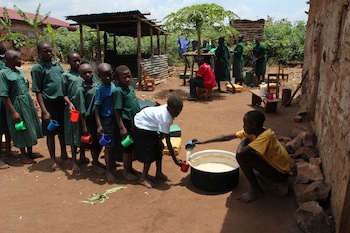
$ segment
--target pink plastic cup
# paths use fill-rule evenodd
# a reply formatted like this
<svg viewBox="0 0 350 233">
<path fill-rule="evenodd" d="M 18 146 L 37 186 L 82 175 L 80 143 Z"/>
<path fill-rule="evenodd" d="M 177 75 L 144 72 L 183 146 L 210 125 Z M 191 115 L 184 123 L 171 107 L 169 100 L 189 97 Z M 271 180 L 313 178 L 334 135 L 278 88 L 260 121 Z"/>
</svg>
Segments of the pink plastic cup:
<svg viewBox="0 0 350 233">
<path fill-rule="evenodd" d="M 71 122 L 78 122 L 80 113 L 78 110 L 72 110 L 70 113 L 70 118 Z"/>
<path fill-rule="evenodd" d="M 85 143 L 86 144 L 90 144 L 91 145 L 93 141 L 93 139 L 91 135 L 90 134 L 88 135 L 82 135 L 81 138 L 81 142 Z"/>
<path fill-rule="evenodd" d="M 187 161 L 182 161 L 181 170 L 183 172 L 187 172 L 189 168 L 189 164 L 187 163 L 185 162 Z"/>
</svg>

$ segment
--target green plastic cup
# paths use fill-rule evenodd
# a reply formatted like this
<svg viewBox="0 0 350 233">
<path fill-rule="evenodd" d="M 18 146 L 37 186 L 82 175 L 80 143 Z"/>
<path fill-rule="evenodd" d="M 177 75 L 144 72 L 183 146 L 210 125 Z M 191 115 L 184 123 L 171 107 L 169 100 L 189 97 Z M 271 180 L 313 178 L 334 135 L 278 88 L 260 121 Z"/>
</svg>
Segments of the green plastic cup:
<svg viewBox="0 0 350 233">
<path fill-rule="evenodd" d="M 130 135 L 127 136 L 123 139 L 121 143 L 123 146 L 123 147 L 127 147 L 133 144 L 134 142 L 134 141 Z"/>
<path fill-rule="evenodd" d="M 18 131 L 22 131 L 26 129 L 26 125 L 25 125 L 24 121 L 22 121 L 15 124 L 15 129 Z"/>
</svg>

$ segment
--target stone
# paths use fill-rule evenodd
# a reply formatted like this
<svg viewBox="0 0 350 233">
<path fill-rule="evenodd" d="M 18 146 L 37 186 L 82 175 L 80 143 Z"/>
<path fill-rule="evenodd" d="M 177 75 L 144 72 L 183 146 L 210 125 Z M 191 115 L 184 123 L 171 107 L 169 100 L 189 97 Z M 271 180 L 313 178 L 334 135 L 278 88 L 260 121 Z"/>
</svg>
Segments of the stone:
<svg viewBox="0 0 350 233">
<path fill-rule="evenodd" d="M 293 128 L 291 132 L 290 136 L 292 139 L 296 137 L 297 137 L 300 132 L 307 132 L 309 131 L 307 127 L 303 126 L 298 126 L 294 128 Z"/>
<path fill-rule="evenodd" d="M 313 158 L 313 157 L 309 159 L 309 163 L 313 165 L 317 165 L 317 166 L 321 167 L 322 162 L 320 157 Z"/>
<path fill-rule="evenodd" d="M 306 131 L 305 132 L 301 132 L 297 135 L 300 136 L 302 138 L 303 142 L 303 146 L 306 147 L 315 147 L 316 145 L 316 139 L 315 135 L 310 133 L 311 132 Z"/>
<path fill-rule="evenodd" d="M 329 184 L 328 184 L 323 181 L 316 181 L 310 184 L 295 184 L 294 187 L 294 192 L 298 203 L 302 203 L 310 201 L 314 201 L 323 202 L 328 200 L 331 188 Z"/>
<path fill-rule="evenodd" d="M 308 202 L 302 203 L 296 211 L 296 219 L 299 226 L 304 232 L 309 233 L 329 233 L 333 231 L 333 226 L 332 222 L 329 218 L 328 216 L 319 204 L 319 203 L 315 201 L 312 201 Z"/>
<path fill-rule="evenodd" d="M 319 166 L 310 164 L 311 163 L 304 162 L 306 163 L 298 163 L 297 166 L 297 182 L 300 183 L 305 183 L 305 181 L 308 183 L 310 183 L 314 181 L 319 181 L 324 180 L 324 179 L 323 175 Z"/>
<path fill-rule="evenodd" d="M 263 176 L 258 173 L 255 173 L 258 181 L 261 186 L 264 190 L 264 191 L 276 194 L 280 196 L 284 196 L 288 194 L 289 190 L 289 182 L 288 180 L 284 182 L 277 182 L 269 179 Z"/>
<path fill-rule="evenodd" d="M 312 148 L 308 147 L 299 147 L 294 154 L 290 155 L 292 156 L 292 158 L 296 159 L 300 158 L 306 161 L 309 161 L 310 158 L 313 158 L 318 156 L 314 151 Z"/>
<path fill-rule="evenodd" d="M 305 191 L 309 185 L 310 184 L 300 184 L 298 183 L 294 185 L 293 188 L 296 199 L 298 203 L 302 203 L 306 202 L 305 199 L 306 201 L 305 194 L 304 196 Z"/>
<path fill-rule="evenodd" d="M 302 122 L 303 121 L 303 117 L 300 115 L 295 115 L 294 118 L 294 122 Z"/>
<path fill-rule="evenodd" d="M 285 147 L 289 154 L 294 154 L 298 148 L 302 146 L 303 145 L 303 141 L 301 137 L 298 136 L 296 137 L 287 143 L 286 142 Z"/>
</svg>

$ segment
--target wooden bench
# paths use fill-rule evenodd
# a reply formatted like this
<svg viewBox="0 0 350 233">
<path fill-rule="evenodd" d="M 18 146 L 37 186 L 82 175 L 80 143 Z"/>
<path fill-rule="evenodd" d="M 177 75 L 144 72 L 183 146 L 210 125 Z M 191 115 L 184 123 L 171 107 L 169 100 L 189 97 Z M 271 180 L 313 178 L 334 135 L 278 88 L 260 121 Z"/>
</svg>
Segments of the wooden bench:
<svg viewBox="0 0 350 233">
<path fill-rule="evenodd" d="M 206 100 L 212 95 L 212 89 L 208 89 L 203 87 L 197 87 L 196 94 L 197 92 L 197 97 L 204 97 L 205 101 Z"/>
<path fill-rule="evenodd" d="M 268 99 L 264 96 L 260 96 L 260 90 L 250 90 L 250 91 L 252 94 L 252 106 L 256 106 L 255 105 L 261 106 L 262 101 L 264 104 L 264 108 L 265 112 L 276 112 L 277 110 L 277 106 L 278 102 L 281 102 L 281 100 L 277 98 L 269 99 Z"/>
</svg>

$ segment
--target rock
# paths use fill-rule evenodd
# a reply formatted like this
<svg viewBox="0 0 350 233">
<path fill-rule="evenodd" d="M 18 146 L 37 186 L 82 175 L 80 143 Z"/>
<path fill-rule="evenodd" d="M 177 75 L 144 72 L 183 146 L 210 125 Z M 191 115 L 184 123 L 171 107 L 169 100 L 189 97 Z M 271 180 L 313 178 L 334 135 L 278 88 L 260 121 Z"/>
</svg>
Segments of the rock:
<svg viewBox="0 0 350 233">
<path fill-rule="evenodd" d="M 294 118 L 294 122 L 302 122 L 303 121 L 303 117 L 300 115 L 295 115 Z"/>
<path fill-rule="evenodd" d="M 315 147 L 316 145 L 316 139 L 315 135 L 310 133 L 311 132 L 301 132 L 298 134 L 298 138 L 300 136 L 302 138 L 303 142 L 303 146 L 308 147 Z"/>
<path fill-rule="evenodd" d="M 276 194 L 280 196 L 284 196 L 288 194 L 289 190 L 289 182 L 288 180 L 284 182 L 277 182 L 269 179 L 259 174 L 256 174 L 257 179 L 263 189 L 267 192 L 275 193 Z"/>
<path fill-rule="evenodd" d="M 300 183 L 306 183 L 304 182 L 310 183 L 314 181 L 319 181 L 324 180 L 324 179 L 323 175 L 319 166 L 310 164 L 311 163 L 304 162 L 306 163 L 298 163 L 297 166 L 297 182 Z"/>
<path fill-rule="evenodd" d="M 313 158 L 313 157 L 309 159 L 309 163 L 313 165 L 317 165 L 317 166 L 321 167 L 322 162 L 320 157 Z"/>
<path fill-rule="evenodd" d="M 298 203 L 302 203 L 310 201 L 314 201 L 323 202 L 328 200 L 330 191 L 331 189 L 330 185 L 326 183 L 323 181 L 316 181 L 310 184 L 295 184 L 294 186 L 294 190 Z"/>
<path fill-rule="evenodd" d="M 297 222 L 302 230 L 307 233 L 327 233 L 332 232 L 333 228 L 332 222 L 330 220 L 327 215 L 319 204 L 315 201 L 312 201 L 308 202 L 302 203 L 296 211 L 296 214 Z"/>
<path fill-rule="evenodd" d="M 309 132 L 308 128 L 304 126 L 298 126 L 294 128 L 293 128 L 291 132 L 290 136 L 292 139 L 296 137 L 297 137 L 300 132 Z"/>
<path fill-rule="evenodd" d="M 287 143 L 286 142 L 285 147 L 289 154 L 294 154 L 298 148 L 302 146 L 303 142 L 302 138 L 298 136 L 299 137 L 296 137 Z"/>
<path fill-rule="evenodd" d="M 313 158 L 318 156 L 314 151 L 312 148 L 308 147 L 299 147 L 293 155 L 292 153 L 292 157 L 295 159 L 299 159 L 298 158 L 304 159 L 305 161 L 309 161 L 310 158 Z"/>
</svg>

